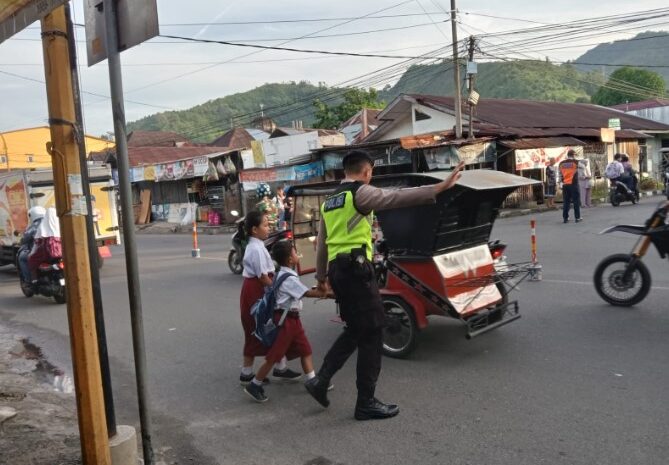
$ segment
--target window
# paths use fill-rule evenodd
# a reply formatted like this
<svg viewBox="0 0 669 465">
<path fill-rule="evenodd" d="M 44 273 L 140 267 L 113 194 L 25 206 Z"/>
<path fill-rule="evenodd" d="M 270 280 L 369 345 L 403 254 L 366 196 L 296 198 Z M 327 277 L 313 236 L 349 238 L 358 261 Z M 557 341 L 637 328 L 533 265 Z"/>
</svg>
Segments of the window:
<svg viewBox="0 0 669 465">
<path fill-rule="evenodd" d="M 32 163 L 34 160 L 34 156 L 32 154 L 28 154 L 26 157 L 28 163 Z"/>
<path fill-rule="evenodd" d="M 0 157 L 0 164 L 6 164 L 7 162 L 7 157 L 3 155 L 1 156 Z"/>
<path fill-rule="evenodd" d="M 414 115 L 415 121 L 420 121 L 430 119 L 432 117 L 420 111 L 416 110 L 414 110 Z"/>
</svg>

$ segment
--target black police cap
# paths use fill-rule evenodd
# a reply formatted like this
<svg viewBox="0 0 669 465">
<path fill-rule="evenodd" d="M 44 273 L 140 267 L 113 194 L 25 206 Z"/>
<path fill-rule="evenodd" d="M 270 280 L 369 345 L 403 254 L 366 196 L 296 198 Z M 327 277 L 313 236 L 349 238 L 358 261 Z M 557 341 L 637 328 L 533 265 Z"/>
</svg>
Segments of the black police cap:
<svg viewBox="0 0 669 465">
<path fill-rule="evenodd" d="M 369 164 L 373 166 L 374 162 L 371 156 L 367 152 L 360 150 L 353 150 L 344 156 L 342 162 L 344 169 L 351 165 L 355 164 L 361 161 L 365 161 L 369 163 Z"/>
</svg>

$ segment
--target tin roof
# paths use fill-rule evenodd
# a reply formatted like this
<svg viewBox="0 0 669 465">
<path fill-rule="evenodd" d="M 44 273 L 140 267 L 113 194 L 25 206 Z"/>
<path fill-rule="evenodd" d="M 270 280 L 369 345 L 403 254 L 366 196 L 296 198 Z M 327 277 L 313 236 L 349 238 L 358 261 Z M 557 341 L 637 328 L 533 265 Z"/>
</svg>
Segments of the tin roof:
<svg viewBox="0 0 669 465">
<path fill-rule="evenodd" d="M 587 145 L 578 139 L 571 137 L 540 137 L 538 138 L 525 138 L 510 140 L 500 140 L 499 143 L 509 148 L 516 149 L 529 149 L 540 148 L 559 147 L 580 146 Z"/>
<path fill-rule="evenodd" d="M 669 106 L 669 99 L 656 98 L 652 99 L 616 105 L 612 105 L 610 108 L 626 112 L 661 107 L 665 107 Z"/>
<path fill-rule="evenodd" d="M 136 130 L 129 133 L 128 136 L 128 147 L 146 147 L 150 146 L 155 147 L 175 147 L 186 144 L 191 144 L 191 141 L 183 136 L 174 132 L 166 131 L 140 131 Z"/>
</svg>

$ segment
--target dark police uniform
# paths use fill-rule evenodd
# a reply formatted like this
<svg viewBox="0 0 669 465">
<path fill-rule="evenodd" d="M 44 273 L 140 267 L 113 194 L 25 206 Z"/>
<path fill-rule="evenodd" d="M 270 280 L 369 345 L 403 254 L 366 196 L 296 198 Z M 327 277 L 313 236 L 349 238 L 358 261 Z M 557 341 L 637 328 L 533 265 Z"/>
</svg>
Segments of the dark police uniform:
<svg viewBox="0 0 669 465">
<path fill-rule="evenodd" d="M 335 193 L 329 196 L 321 207 L 321 217 L 319 229 L 316 278 L 324 282 L 326 274 L 340 307 L 340 315 L 346 326 L 325 357 L 317 378 L 327 382 L 339 370 L 354 351 L 358 348 L 357 373 L 358 404 L 373 401 L 376 384 L 381 368 L 382 344 L 382 329 L 385 316 L 372 264 L 372 227 L 373 211 L 435 202 L 434 186 L 391 190 L 381 189 L 355 181 L 345 179 Z"/>
</svg>

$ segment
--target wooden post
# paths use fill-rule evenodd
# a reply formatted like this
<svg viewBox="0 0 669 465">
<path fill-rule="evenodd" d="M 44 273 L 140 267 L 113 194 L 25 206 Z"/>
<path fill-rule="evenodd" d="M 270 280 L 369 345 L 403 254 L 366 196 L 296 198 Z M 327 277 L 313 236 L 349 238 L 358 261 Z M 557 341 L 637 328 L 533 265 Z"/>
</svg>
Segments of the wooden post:
<svg viewBox="0 0 669 465">
<path fill-rule="evenodd" d="M 78 143 L 83 143 L 83 135 L 76 131 L 76 119 L 68 45 L 67 29 L 65 6 L 60 6 L 42 20 L 42 35 L 51 139 L 48 149 L 52 156 L 54 186 L 58 215 L 60 219 L 67 291 L 67 306 L 83 465 L 110 465 L 111 461 L 107 434 L 96 331 L 87 240 L 85 199 L 81 187 L 81 168 L 79 160 Z"/>
</svg>

